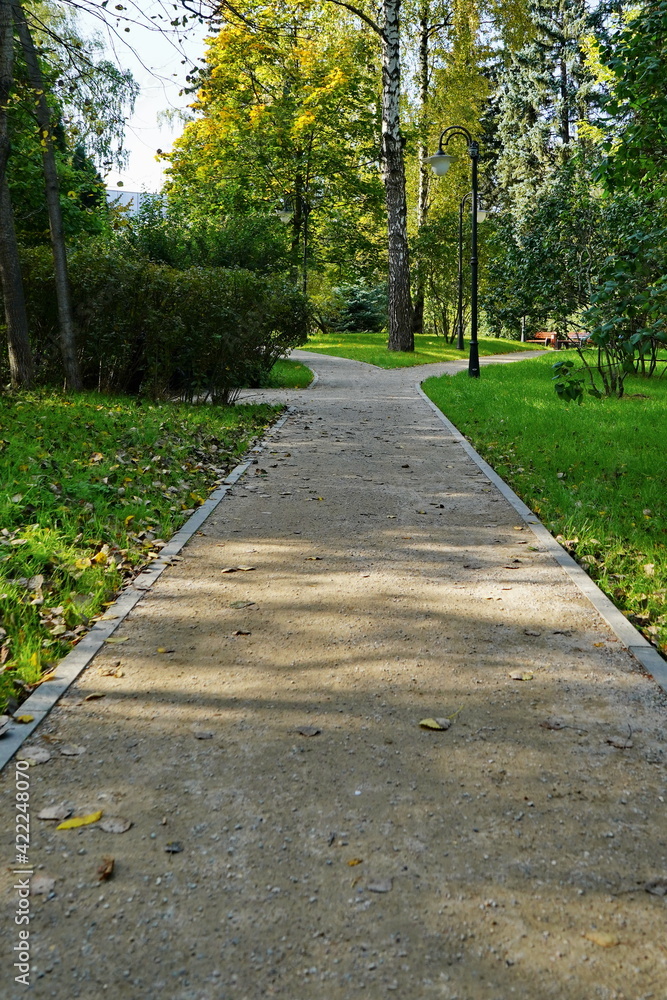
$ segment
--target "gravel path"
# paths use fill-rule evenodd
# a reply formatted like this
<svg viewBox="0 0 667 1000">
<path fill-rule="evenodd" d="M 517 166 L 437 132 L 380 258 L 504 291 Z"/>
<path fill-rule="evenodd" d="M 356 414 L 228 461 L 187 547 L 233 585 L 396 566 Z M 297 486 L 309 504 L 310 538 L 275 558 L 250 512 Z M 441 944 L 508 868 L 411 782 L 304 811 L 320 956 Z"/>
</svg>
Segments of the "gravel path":
<svg viewBox="0 0 667 1000">
<path fill-rule="evenodd" d="M 360 363 L 297 352 L 321 377 L 313 391 L 293 394 L 298 406 L 261 457 L 118 632 L 44 724 L 32 744 L 49 748 L 51 760 L 30 768 L 33 860 L 46 892 L 32 897 L 31 990 L 12 985 L 16 895 L 10 870 L 4 870 L 1 995 L 122 1000 L 261 1000 L 346 1000 L 395 996 L 412 1000 L 591 1000 L 667 998 L 666 898 L 645 889 L 667 890 L 665 694 L 641 673 L 597 615 L 416 394 L 416 380 L 457 366 L 384 371 Z M 60 803 L 80 816 L 98 810 L 133 822 L 121 835 L 92 826 L 60 831 L 37 812 Z M 2 775 L 4 857 L 13 864 L 14 769 Z M 425 731 L 418 723 L 428 716 L 452 720 L 446 731 Z M 112 879 L 97 881 L 103 857 L 116 859 Z"/>
</svg>

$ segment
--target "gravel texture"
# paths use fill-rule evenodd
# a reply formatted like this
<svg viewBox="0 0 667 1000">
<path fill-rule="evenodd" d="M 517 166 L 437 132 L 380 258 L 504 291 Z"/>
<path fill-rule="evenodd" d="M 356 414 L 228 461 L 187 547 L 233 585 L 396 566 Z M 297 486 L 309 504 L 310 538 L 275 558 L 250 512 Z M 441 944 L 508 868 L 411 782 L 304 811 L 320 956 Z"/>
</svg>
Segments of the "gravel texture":
<svg viewBox="0 0 667 1000">
<path fill-rule="evenodd" d="M 454 365 L 391 371 L 308 353 L 306 363 L 321 376 L 313 391 L 284 393 L 298 407 L 250 470 L 115 635 L 124 642 L 109 644 L 30 740 L 52 756 L 31 768 L 31 857 L 41 892 L 32 896 L 30 990 L 14 984 L 14 767 L 5 769 L 0 790 L 4 849 L 1 996 L 190 1000 L 351 1000 L 358 997 L 457 1000 L 642 1000 L 667 998 L 667 860 L 664 693 L 637 669 L 637 664 L 413 389 L 417 380 Z M 103 810 L 105 823 L 58 831 L 37 813 L 59 805 L 79 816 Z M 451 720 L 441 731 L 420 728 L 426 718 Z"/>
</svg>

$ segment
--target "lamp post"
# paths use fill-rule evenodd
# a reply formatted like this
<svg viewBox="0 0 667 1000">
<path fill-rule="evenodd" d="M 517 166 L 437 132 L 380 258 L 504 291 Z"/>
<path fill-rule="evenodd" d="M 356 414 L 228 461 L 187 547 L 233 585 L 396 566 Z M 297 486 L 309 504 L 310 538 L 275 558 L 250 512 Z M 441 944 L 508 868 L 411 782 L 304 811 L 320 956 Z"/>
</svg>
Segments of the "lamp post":
<svg viewBox="0 0 667 1000">
<path fill-rule="evenodd" d="M 462 351 L 465 349 L 463 319 L 463 217 L 465 204 L 472 192 L 467 192 L 461 200 L 459 207 L 459 246 L 458 269 L 458 288 L 457 311 L 457 349 Z M 477 213 L 477 222 L 480 223 L 484 221 L 488 215 L 488 211 L 478 208 Z"/>
<path fill-rule="evenodd" d="M 478 378 L 480 374 L 478 339 L 478 272 L 477 239 L 478 185 L 477 171 L 479 155 L 479 145 L 472 137 L 468 130 L 461 126 L 450 126 L 441 133 L 437 154 L 427 158 L 436 176 L 443 176 L 449 168 L 454 157 L 444 151 L 454 136 L 464 137 L 468 146 L 468 154 L 471 160 L 472 188 L 471 194 L 472 198 L 471 214 L 472 232 L 472 244 L 470 265 L 471 269 L 471 334 L 468 372 L 469 376 Z"/>
</svg>

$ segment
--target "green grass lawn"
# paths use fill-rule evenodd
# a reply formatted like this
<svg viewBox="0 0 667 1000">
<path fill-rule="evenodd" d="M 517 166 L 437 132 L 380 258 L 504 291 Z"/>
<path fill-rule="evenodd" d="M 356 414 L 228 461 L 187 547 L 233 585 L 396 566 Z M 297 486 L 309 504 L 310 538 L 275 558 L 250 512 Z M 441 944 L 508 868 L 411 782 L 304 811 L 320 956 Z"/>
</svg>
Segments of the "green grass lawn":
<svg viewBox="0 0 667 1000">
<path fill-rule="evenodd" d="M 158 554 L 160 547 L 229 472 L 252 441 L 280 413 L 280 407 L 238 405 L 234 407 L 192 406 L 107 397 L 91 393 L 69 398 L 47 393 L 25 393 L 0 399 L 0 707 L 25 692 L 69 650 L 122 585 Z"/>
<path fill-rule="evenodd" d="M 266 384 L 266 388 L 307 388 L 313 380 L 313 371 L 299 362 L 292 360 L 283 360 L 276 361 L 276 363 L 269 374 Z"/>
<path fill-rule="evenodd" d="M 625 398 L 598 400 L 588 397 L 581 406 L 559 402 L 551 384 L 553 355 L 484 370 L 479 380 L 464 375 L 427 379 L 422 386 L 427 394 L 470 440 L 472 444 L 559 539 L 638 628 L 663 651 L 667 650 L 667 381 L 628 378 Z"/>
<path fill-rule="evenodd" d="M 432 335 L 415 335 L 415 351 L 411 353 L 403 352 L 391 352 L 387 350 L 387 335 L 379 333 L 336 333 L 334 334 L 317 334 L 310 337 L 307 344 L 301 349 L 365 362 L 387 369 L 456 360 L 468 357 L 468 340 L 466 340 L 466 349 L 463 353 L 442 339 Z M 524 344 L 514 341 L 492 338 L 479 338 L 479 355 L 493 355 L 533 349 L 540 349 L 538 345 Z"/>
</svg>

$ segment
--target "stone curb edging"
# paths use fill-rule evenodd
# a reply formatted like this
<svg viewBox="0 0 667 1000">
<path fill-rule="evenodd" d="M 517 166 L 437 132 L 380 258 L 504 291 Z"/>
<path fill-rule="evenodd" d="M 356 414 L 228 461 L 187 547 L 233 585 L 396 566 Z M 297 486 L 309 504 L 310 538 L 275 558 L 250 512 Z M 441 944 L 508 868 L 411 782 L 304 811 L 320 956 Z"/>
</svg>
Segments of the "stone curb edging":
<svg viewBox="0 0 667 1000">
<path fill-rule="evenodd" d="M 586 572 L 556 540 L 532 511 L 483 458 L 477 452 L 455 425 L 448 419 L 417 383 L 416 388 L 418 393 L 439 418 L 451 435 L 515 510 L 532 531 L 543 547 L 563 569 L 610 627 L 621 642 L 662 689 L 667 692 L 667 663 L 658 652 L 627 619 L 600 589 Z"/>
<path fill-rule="evenodd" d="M 20 714 L 34 716 L 30 723 L 11 723 L 7 732 L 0 740 L 0 771 L 8 763 L 104 645 L 105 641 L 112 635 L 155 582 L 224 498 L 229 490 L 244 474 L 252 463 L 252 456 L 261 453 L 296 409 L 290 405 L 284 414 L 269 429 L 264 437 L 249 449 L 242 461 L 232 471 L 223 482 L 189 518 L 160 551 L 160 555 L 142 571 L 107 610 L 106 615 L 114 620 L 97 621 L 76 647 L 59 662 L 56 668 L 57 676 L 54 680 L 42 684 L 20 705 Z M 313 388 L 315 378 L 307 388 Z"/>
</svg>

